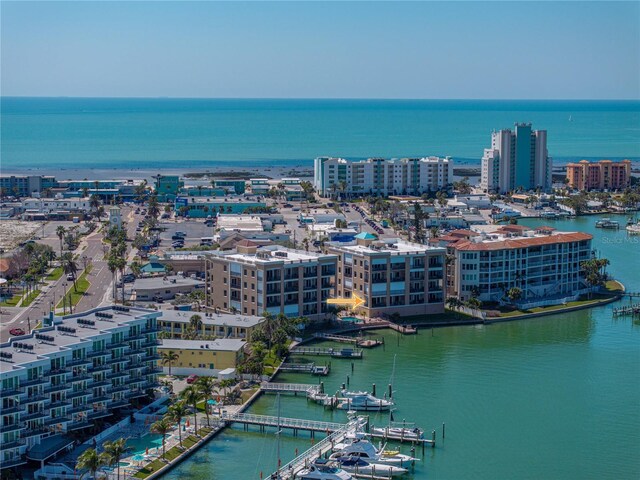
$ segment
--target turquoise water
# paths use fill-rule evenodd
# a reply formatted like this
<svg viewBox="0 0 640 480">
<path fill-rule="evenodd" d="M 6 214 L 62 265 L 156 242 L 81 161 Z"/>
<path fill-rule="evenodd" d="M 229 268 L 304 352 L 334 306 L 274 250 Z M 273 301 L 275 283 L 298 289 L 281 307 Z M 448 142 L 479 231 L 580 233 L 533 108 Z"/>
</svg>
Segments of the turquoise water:
<svg viewBox="0 0 640 480">
<path fill-rule="evenodd" d="M 345 322 L 358 323 L 362 320 L 356 317 L 341 317 L 341 321 Z"/>
<path fill-rule="evenodd" d="M 414 421 L 427 430 L 437 429 L 439 442 L 435 450 L 427 449 L 409 479 L 553 479 L 574 480 L 590 478 L 619 480 L 640 478 L 640 337 L 640 320 L 612 317 L 613 304 L 595 309 L 502 324 L 421 330 L 418 336 L 399 336 L 394 332 L 375 332 L 375 337 L 385 337 L 385 346 L 367 350 L 363 360 L 355 361 L 353 374 L 350 360 L 333 360 L 331 375 L 323 379 L 328 393 L 336 390 L 349 377 L 351 389 L 369 389 L 374 381 L 380 393 L 391 380 L 394 355 L 397 359 L 394 386 L 397 403 L 396 420 Z M 255 429 L 245 432 L 239 427 L 225 431 L 165 477 L 172 480 L 189 477 L 195 480 L 237 478 L 258 479 L 262 470 L 265 477 L 275 469 L 276 447 L 273 431 L 261 434 Z M 640 291 L 637 256 L 640 251 L 640 239 L 624 232 L 595 229 L 595 216 L 552 223 L 561 230 L 586 230 L 594 235 L 594 248 L 613 263 L 609 268 L 631 291 Z M 281 411 L 283 416 L 340 421 L 346 420 L 344 411 L 328 411 L 301 398 L 282 396 Z M 282 434 L 281 455 L 284 463 L 312 444 L 308 435 Z M 249 411 L 253 413 L 276 414 L 275 396 L 262 396 Z M 289 373 L 280 376 L 277 381 L 313 383 L 319 381 L 308 375 Z M 373 415 L 372 423 L 382 425 L 387 421 L 386 415 Z M 529 225 L 549 224 L 550 220 L 522 220 Z M 442 423 L 446 421 L 446 439 L 441 439 Z"/>
<path fill-rule="evenodd" d="M 449 155 L 460 161 L 478 162 L 489 142 L 492 129 L 512 127 L 514 122 L 531 121 L 535 128 L 547 129 L 549 152 L 556 162 L 584 158 L 640 158 L 640 101 L 492 101 L 440 100 L 310 100 L 23 98 L 2 97 L 0 101 L 2 140 L 0 149 L 3 169 L 64 168 L 178 168 L 212 166 L 232 166 L 244 161 L 266 166 L 311 165 L 314 157 L 332 154 L 349 158 Z"/>
<path fill-rule="evenodd" d="M 149 448 L 150 450 L 162 446 L 162 435 L 158 434 L 153 434 L 151 433 L 139 438 L 131 438 L 127 439 L 127 445 L 131 450 L 131 455 L 137 455 L 135 454 L 143 455 L 146 453 L 146 449 Z"/>
</svg>

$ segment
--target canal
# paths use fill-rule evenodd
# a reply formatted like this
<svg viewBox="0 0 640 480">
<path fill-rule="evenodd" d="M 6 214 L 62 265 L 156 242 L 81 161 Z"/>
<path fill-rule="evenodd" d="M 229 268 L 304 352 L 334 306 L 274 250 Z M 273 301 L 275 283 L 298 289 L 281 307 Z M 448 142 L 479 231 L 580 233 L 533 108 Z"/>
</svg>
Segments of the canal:
<svg viewBox="0 0 640 480">
<path fill-rule="evenodd" d="M 327 391 L 332 393 L 349 377 L 350 389 L 369 389 L 375 381 L 380 394 L 391 380 L 394 360 L 396 364 L 393 380 L 396 402 L 395 420 L 414 421 L 429 431 L 437 429 L 437 448 L 416 451 L 422 459 L 408 478 L 415 479 L 635 479 L 640 477 L 640 324 L 628 317 L 612 319 L 612 307 L 628 300 L 605 306 L 572 313 L 492 325 L 421 329 L 419 335 L 399 337 L 395 332 L 381 331 L 374 334 L 385 339 L 385 347 L 366 351 L 365 359 L 354 361 L 353 373 L 350 360 L 333 360 L 331 375 L 324 379 Z M 244 432 L 240 426 L 224 432 L 167 475 L 167 479 L 257 479 L 276 470 L 276 441 L 273 433 Z M 595 229 L 595 216 L 558 221 L 523 220 L 519 223 L 531 226 L 546 224 L 566 231 L 585 231 L 594 235 L 593 248 L 611 261 L 610 272 L 631 291 L 640 292 L 640 237 L 628 237 L 627 232 Z M 347 419 L 344 411 L 328 411 L 299 397 L 281 397 L 281 415 L 322 420 L 341 421 Z M 295 438 L 285 431 L 280 444 L 283 464 L 312 444 L 307 433 Z M 276 397 L 263 395 L 250 409 L 251 413 L 276 414 Z M 305 374 L 281 375 L 277 381 L 310 383 L 318 380 Z M 372 416 L 372 423 L 383 425 L 389 420 L 387 415 Z M 446 421 L 446 438 L 442 440 L 442 423 Z M 624 227 L 626 216 L 616 217 Z"/>
</svg>

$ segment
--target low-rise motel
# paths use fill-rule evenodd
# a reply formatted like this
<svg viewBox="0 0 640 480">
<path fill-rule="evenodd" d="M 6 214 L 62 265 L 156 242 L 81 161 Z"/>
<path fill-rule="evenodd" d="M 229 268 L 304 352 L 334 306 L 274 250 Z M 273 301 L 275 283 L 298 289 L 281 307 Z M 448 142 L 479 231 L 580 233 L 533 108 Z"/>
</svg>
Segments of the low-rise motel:
<svg viewBox="0 0 640 480">
<path fill-rule="evenodd" d="M 0 375 L 2 410 L 0 414 L 0 468 L 5 469 L 24 464 L 29 460 L 43 463 L 74 443 L 78 434 L 120 413 L 122 409 L 140 406 L 157 385 L 157 377 L 161 369 L 157 367 L 158 356 L 157 319 L 162 312 L 147 309 L 113 306 L 99 308 L 63 317 L 50 316 L 43 320 L 43 327 L 29 334 L 15 337 L 0 345 Z"/>
<path fill-rule="evenodd" d="M 234 314 L 218 312 L 214 313 L 206 312 L 201 313 L 192 311 L 164 310 L 161 318 L 159 318 L 158 323 L 162 331 L 167 333 L 174 339 L 180 339 L 185 331 L 191 324 L 191 318 L 195 315 L 199 316 L 201 320 L 201 327 L 196 333 L 204 337 L 209 336 L 221 338 L 248 339 L 255 328 L 265 320 L 264 317 L 247 315 Z"/>
<path fill-rule="evenodd" d="M 228 369 L 235 369 L 244 359 L 244 349 L 247 341 L 236 339 L 194 340 L 165 340 L 159 350 L 160 354 L 172 352 L 178 356 L 171 364 L 171 373 L 177 375 L 189 375 L 193 374 L 207 376 L 216 376 L 221 372 Z M 164 365 L 164 371 L 168 373 L 169 365 Z"/>
<path fill-rule="evenodd" d="M 209 308 L 226 310 L 252 316 L 259 315 L 266 311 L 274 315 L 283 314 L 290 316 L 304 316 L 312 320 L 323 319 L 328 310 L 326 300 L 334 295 L 337 264 L 337 256 L 290 249 L 275 244 L 258 248 L 257 244 L 248 240 L 238 242 L 235 249 L 227 251 L 212 251 L 207 254 L 206 273 L 206 304 Z"/>
<path fill-rule="evenodd" d="M 448 294 L 466 300 L 473 296 L 484 302 L 500 302 L 511 288 L 516 287 L 522 290 L 522 301 L 534 302 L 578 295 L 588 290 L 580 263 L 592 257 L 592 235 L 580 232 L 560 232 L 550 227 L 539 227 L 534 230 L 523 226 L 508 225 L 481 232 L 460 230 L 434 240 L 447 248 L 453 260 L 448 266 L 448 276 L 447 280 Z"/>
<path fill-rule="evenodd" d="M 329 244 L 328 251 L 338 257 L 337 297 L 342 298 L 350 298 L 355 294 L 366 302 L 360 307 L 368 317 L 397 314 L 403 315 L 420 315 L 444 312 L 444 282 L 445 248 L 429 246 L 396 239 L 378 240 L 374 235 L 363 232 L 356 236 L 354 242 Z"/>
</svg>

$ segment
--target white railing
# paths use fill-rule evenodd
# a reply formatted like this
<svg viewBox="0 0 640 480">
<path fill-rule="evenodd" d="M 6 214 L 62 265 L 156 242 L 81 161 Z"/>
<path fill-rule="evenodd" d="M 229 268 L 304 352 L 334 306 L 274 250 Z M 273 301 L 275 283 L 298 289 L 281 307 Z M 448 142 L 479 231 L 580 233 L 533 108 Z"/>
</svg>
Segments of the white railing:
<svg viewBox="0 0 640 480">
<path fill-rule="evenodd" d="M 240 413 L 223 413 L 220 418 L 222 421 L 242 423 L 286 428 L 303 429 L 324 432 L 331 432 L 340 430 L 344 428 L 345 424 L 329 422 L 311 420 L 271 416 Z"/>
</svg>

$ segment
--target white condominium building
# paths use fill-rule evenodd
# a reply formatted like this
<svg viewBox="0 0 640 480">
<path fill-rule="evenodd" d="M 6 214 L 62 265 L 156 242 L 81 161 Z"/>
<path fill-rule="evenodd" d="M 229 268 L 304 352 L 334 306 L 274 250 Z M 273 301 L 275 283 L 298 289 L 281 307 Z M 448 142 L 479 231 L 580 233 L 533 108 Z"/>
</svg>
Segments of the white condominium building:
<svg viewBox="0 0 640 480">
<path fill-rule="evenodd" d="M 465 300 L 475 296 L 484 302 L 501 301 L 513 286 L 522 290 L 522 301 L 537 301 L 561 296 L 568 297 L 581 293 L 587 288 L 580 263 L 591 258 L 591 235 L 579 232 L 558 232 L 549 227 L 541 227 L 534 231 L 521 226 L 504 226 L 497 231 L 460 240 L 451 245 L 454 251 L 454 266 L 448 273 L 454 277 L 447 282 L 452 288 L 451 294 Z"/>
<path fill-rule="evenodd" d="M 453 181 L 453 160 L 449 157 L 435 157 L 394 159 L 372 158 L 360 161 L 351 161 L 340 158 L 320 157 L 314 160 L 314 185 L 319 195 L 324 196 L 352 196 L 375 195 L 381 196 L 396 195 L 417 195 L 431 191 L 446 189 Z"/>
<path fill-rule="evenodd" d="M 94 426 L 95 421 L 110 416 L 118 409 L 129 407 L 150 394 L 157 383 L 157 376 L 161 370 L 157 366 L 157 319 L 162 312 L 137 308 L 118 307 L 114 306 L 61 317 L 45 318 L 45 326 L 29 334 L 11 338 L 8 342 L 0 344 L 0 397 L 2 404 L 0 415 L 0 468 L 5 469 L 32 461 L 43 462 L 75 442 L 74 432 Z"/>
<path fill-rule="evenodd" d="M 552 172 L 552 160 L 548 157 L 547 144 L 547 130 L 531 130 L 531 124 L 515 124 L 514 131 L 507 129 L 492 132 L 491 148 L 485 149 L 481 164 L 481 188 L 486 192 L 493 192 L 504 193 L 520 189 L 525 191 L 538 188 L 546 191 L 551 188 Z"/>
</svg>

